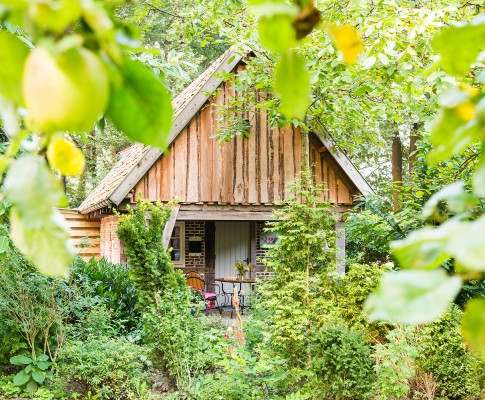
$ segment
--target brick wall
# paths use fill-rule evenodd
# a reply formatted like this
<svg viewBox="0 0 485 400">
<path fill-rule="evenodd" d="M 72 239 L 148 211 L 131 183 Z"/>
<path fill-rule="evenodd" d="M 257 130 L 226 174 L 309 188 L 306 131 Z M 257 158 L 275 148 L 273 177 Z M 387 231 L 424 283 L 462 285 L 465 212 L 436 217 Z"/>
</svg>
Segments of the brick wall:
<svg viewBox="0 0 485 400">
<path fill-rule="evenodd" d="M 267 249 L 263 249 L 260 244 L 260 237 L 266 223 L 265 221 L 256 221 L 256 227 L 255 225 L 256 232 L 256 236 L 255 234 L 256 240 L 256 259 L 255 272 L 264 271 L 265 267 L 265 265 L 263 261 L 266 254 L 268 250 Z"/>
<path fill-rule="evenodd" d="M 205 245 L 204 241 L 205 229 L 205 221 L 186 221 L 185 224 L 185 272 L 194 271 L 201 273 L 205 273 Z M 202 242 L 202 248 L 200 253 L 194 254 L 189 253 L 189 239 L 192 237 L 198 237 Z"/>
<path fill-rule="evenodd" d="M 117 228 L 118 216 L 110 216 L 101 219 L 100 228 L 100 253 L 101 257 L 105 257 L 109 261 L 113 263 L 117 263 L 126 262 L 125 253 L 124 255 L 123 246 L 116 234 Z"/>
</svg>

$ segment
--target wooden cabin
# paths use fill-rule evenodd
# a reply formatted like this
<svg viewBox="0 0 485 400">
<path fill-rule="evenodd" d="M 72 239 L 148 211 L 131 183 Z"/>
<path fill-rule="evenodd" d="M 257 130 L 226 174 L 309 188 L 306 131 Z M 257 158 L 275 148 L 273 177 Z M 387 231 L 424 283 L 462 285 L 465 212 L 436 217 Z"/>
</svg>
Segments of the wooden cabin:
<svg viewBox="0 0 485 400">
<path fill-rule="evenodd" d="M 116 235 L 117 217 L 112 213 L 113 208 L 126 209 L 126 204 L 135 204 L 138 194 L 153 201 L 160 200 L 166 202 L 178 197 L 179 203 L 165 232 L 166 246 L 171 247 L 174 265 L 185 272 L 196 270 L 210 278 L 236 275 L 232 267 L 237 260 L 247 260 L 261 270 L 265 266 L 256 260 L 265 254 L 261 243 L 267 239 L 263 233 L 265 222 L 271 220 L 275 202 L 288 196 L 286 185 L 297 177 L 305 165 L 311 165 L 317 182 L 324 182 L 328 190 L 327 198 L 335 202 L 335 212 L 343 212 L 352 207 L 354 197 L 373 191 L 346 156 L 335 147 L 331 139 L 320 132 L 304 133 L 295 127 L 271 128 L 265 110 L 253 108 L 244 116 L 250 123 L 250 138 L 239 137 L 221 145 L 211 136 L 218 132 L 218 119 L 215 104 L 227 104 L 229 97 L 235 95 L 230 83 L 222 81 L 222 73 L 236 73 L 245 67 L 245 58 L 228 50 L 173 101 L 174 117 L 167 153 L 137 143 L 121 153 L 119 161 L 79 207 L 77 220 L 70 216 L 75 232 L 81 216 L 93 230 L 84 232 L 95 241 L 91 251 L 83 250 L 81 254 L 103 256 L 114 263 L 124 261 L 122 245 Z M 74 243 L 79 248 L 79 240 Z"/>
</svg>

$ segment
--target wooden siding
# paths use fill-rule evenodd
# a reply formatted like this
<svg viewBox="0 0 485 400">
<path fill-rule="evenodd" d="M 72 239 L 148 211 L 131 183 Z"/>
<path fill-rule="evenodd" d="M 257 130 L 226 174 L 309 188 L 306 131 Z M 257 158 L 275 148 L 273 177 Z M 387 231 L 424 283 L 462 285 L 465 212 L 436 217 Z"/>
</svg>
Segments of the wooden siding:
<svg viewBox="0 0 485 400">
<path fill-rule="evenodd" d="M 153 201 L 157 200 L 170 201 L 176 196 L 182 204 L 266 204 L 270 205 L 288 196 L 286 185 L 299 175 L 304 159 L 301 132 L 293 127 L 271 129 L 265 113 L 253 108 L 246 116 L 250 123 L 250 139 L 238 137 L 221 145 L 212 137 L 218 130 L 218 122 L 214 104 L 227 104 L 229 92 L 231 96 L 230 83 L 224 83 L 218 96 L 209 100 L 181 132 L 166 152 L 152 167 L 144 177 L 134 188 L 134 202 L 139 194 Z M 325 161 L 315 144 L 309 146 L 311 164 L 315 164 L 315 173 L 319 182 L 324 181 L 329 189 L 329 198 L 339 204 L 351 204 L 353 188 L 346 187 L 343 179 L 339 178 L 344 172 Z"/>
<path fill-rule="evenodd" d="M 85 216 L 80 214 L 75 210 L 59 209 L 61 213 L 66 220 L 70 230 L 71 243 L 74 245 L 76 253 L 80 255 L 85 261 L 93 257 L 100 258 L 100 222 L 98 221 L 87 220 Z"/>
</svg>

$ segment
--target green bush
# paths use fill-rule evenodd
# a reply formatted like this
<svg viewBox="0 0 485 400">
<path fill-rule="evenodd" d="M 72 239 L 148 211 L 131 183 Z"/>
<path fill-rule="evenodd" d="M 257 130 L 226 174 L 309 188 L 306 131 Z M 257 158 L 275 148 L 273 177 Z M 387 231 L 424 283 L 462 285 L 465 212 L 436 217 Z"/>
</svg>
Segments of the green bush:
<svg viewBox="0 0 485 400">
<path fill-rule="evenodd" d="M 112 312 L 112 319 L 118 321 L 125 330 L 129 330 L 134 328 L 138 325 L 139 314 L 136 310 L 137 293 L 133 283 L 129 275 L 130 272 L 128 266 L 121 264 L 114 264 L 109 262 L 103 258 L 98 261 L 93 258 L 86 262 L 77 257 L 70 270 L 70 274 L 72 282 L 83 298 L 97 298 Z"/>
<path fill-rule="evenodd" d="M 135 395 L 137 389 L 148 377 L 148 365 L 146 361 L 147 357 L 143 348 L 130 342 L 124 338 L 112 338 L 100 336 L 102 337 L 92 337 L 85 341 L 74 341 L 66 344 L 59 355 L 56 376 L 59 383 L 63 389 L 67 389 L 73 384 L 84 389 L 84 394 L 90 391 L 101 399 L 125 399 Z"/>
<path fill-rule="evenodd" d="M 375 345 L 376 361 L 376 368 L 377 380 L 376 385 L 377 399 L 385 400 L 390 399 L 402 399 L 407 398 L 411 390 L 417 375 L 416 366 L 416 362 L 421 356 L 420 348 L 418 346 L 414 327 L 397 327 L 386 335 L 387 342 Z"/>
<path fill-rule="evenodd" d="M 341 325 L 328 323 L 315 332 L 312 338 L 312 356 L 309 367 L 315 376 L 315 381 L 312 385 L 316 394 L 315 398 L 349 399 L 369 399 L 374 389 L 375 377 L 373 368 L 374 362 L 370 346 L 365 343 L 363 334 L 356 330 L 347 328 Z"/>
<path fill-rule="evenodd" d="M 428 372 L 432 374 L 436 380 L 440 389 L 440 394 L 443 398 L 454 399 L 476 399 L 480 391 L 474 366 L 474 357 L 467 349 L 463 341 L 460 331 L 460 323 L 462 312 L 457 306 L 453 306 L 450 311 L 434 323 L 425 325 L 420 332 L 422 339 L 422 349 L 423 357 L 418 368 L 424 372 Z"/>
</svg>

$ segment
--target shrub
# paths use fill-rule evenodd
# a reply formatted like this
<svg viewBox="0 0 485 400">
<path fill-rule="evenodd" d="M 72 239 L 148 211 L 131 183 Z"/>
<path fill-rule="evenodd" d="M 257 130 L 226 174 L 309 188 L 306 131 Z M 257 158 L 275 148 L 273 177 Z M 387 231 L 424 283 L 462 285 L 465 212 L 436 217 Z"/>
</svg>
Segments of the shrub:
<svg viewBox="0 0 485 400">
<path fill-rule="evenodd" d="M 143 354 L 145 350 L 124 338 L 112 338 L 101 336 L 99 337 L 92 337 L 85 341 L 74 341 L 67 344 L 59 354 L 57 371 L 57 377 L 64 390 L 73 385 L 83 388 L 85 393 L 90 391 L 101 399 L 126 399 L 135 395 L 137 389 L 148 377 L 146 358 Z"/>
<path fill-rule="evenodd" d="M 460 332 L 460 323 L 462 312 L 457 306 L 453 306 L 450 311 L 440 318 L 437 322 L 424 326 L 420 332 L 423 339 L 422 346 L 423 357 L 418 368 L 424 372 L 429 372 L 435 377 L 440 389 L 440 395 L 446 398 L 453 399 L 460 399 L 475 398 L 479 391 L 479 387 L 474 367 L 474 358 L 471 353 L 467 350 Z"/>
<path fill-rule="evenodd" d="M 140 197 L 135 211 L 130 208 L 127 214 L 120 215 L 117 235 L 123 242 L 130 268 L 130 275 L 138 292 L 139 305 L 142 309 L 155 303 L 157 295 L 166 289 L 179 285 L 185 285 L 185 281 L 181 275 L 175 273 L 169 254 L 163 249 L 163 233 L 165 225 L 171 215 L 172 203 L 164 204 L 158 202 L 154 204 Z"/>
<path fill-rule="evenodd" d="M 71 278 L 72 282 L 78 289 L 80 295 L 85 298 L 98 298 L 112 313 L 112 318 L 120 323 L 125 330 L 136 328 L 140 314 L 136 311 L 137 292 L 129 275 L 129 269 L 126 265 L 120 264 L 114 264 L 109 262 L 103 258 L 98 261 L 93 258 L 86 262 L 78 256 L 71 267 Z"/>
<path fill-rule="evenodd" d="M 327 324 L 316 331 L 312 338 L 312 358 L 309 367 L 316 377 L 315 386 L 316 398 L 349 399 L 369 399 L 374 388 L 375 378 L 373 367 L 373 359 L 370 346 L 365 343 L 363 334 L 356 330 L 347 328 L 341 325 Z"/>
<path fill-rule="evenodd" d="M 387 342 L 383 344 L 378 344 L 375 346 L 377 383 L 376 387 L 377 395 L 377 399 L 387 400 L 388 399 L 402 399 L 406 398 L 410 392 L 417 375 L 416 366 L 416 362 L 420 355 L 420 349 L 417 345 L 415 331 L 415 327 L 397 327 L 386 335 Z"/>
</svg>

